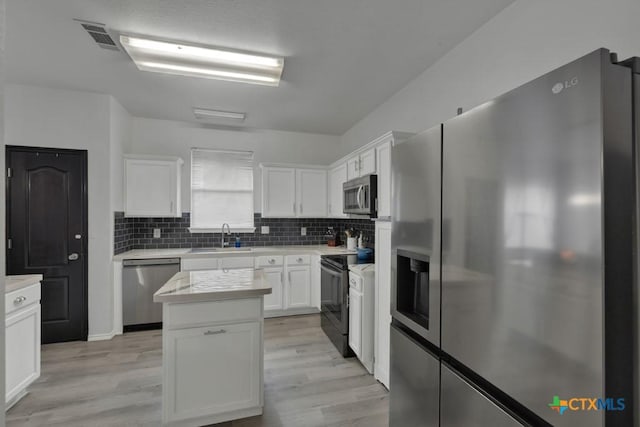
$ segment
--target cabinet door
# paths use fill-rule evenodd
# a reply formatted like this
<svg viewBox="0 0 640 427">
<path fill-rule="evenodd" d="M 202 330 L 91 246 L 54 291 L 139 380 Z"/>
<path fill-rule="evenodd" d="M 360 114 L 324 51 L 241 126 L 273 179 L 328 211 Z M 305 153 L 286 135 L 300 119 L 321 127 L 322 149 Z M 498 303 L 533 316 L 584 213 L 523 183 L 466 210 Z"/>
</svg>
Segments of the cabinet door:
<svg viewBox="0 0 640 427">
<path fill-rule="evenodd" d="M 348 217 L 343 211 L 343 185 L 347 180 L 347 164 L 345 163 L 333 168 L 329 173 L 329 216 L 335 218 Z"/>
<path fill-rule="evenodd" d="M 277 267 L 273 268 L 264 268 L 263 271 L 266 281 L 272 286 L 272 293 L 264 295 L 264 311 L 273 310 L 279 310 L 283 309 L 283 299 L 282 294 L 284 269 L 281 267 Z"/>
<path fill-rule="evenodd" d="M 163 386 L 163 412 L 163 420 L 166 422 L 253 407 L 261 405 L 262 362 L 262 325 L 260 321 L 236 324 L 164 331 L 164 346 L 163 367 L 167 384 Z"/>
<path fill-rule="evenodd" d="M 376 261 L 375 265 L 376 299 L 377 303 L 376 312 L 376 352 L 374 372 L 376 378 L 388 388 L 389 386 L 390 341 L 391 305 L 391 290 L 390 286 L 391 280 L 391 223 L 387 222 L 376 222 L 375 237 L 375 241 Z"/>
<path fill-rule="evenodd" d="M 360 158 L 359 156 L 355 156 L 347 161 L 347 180 L 352 180 L 350 179 L 358 178 L 360 175 Z"/>
<path fill-rule="evenodd" d="M 181 271 L 202 270 L 214 270 L 219 268 L 219 262 L 218 258 L 213 258 L 209 257 L 207 258 L 182 258 L 181 263 Z"/>
<path fill-rule="evenodd" d="M 362 293 L 358 292 L 354 289 L 350 287 L 349 292 L 349 345 L 359 359 L 362 357 Z"/>
<path fill-rule="evenodd" d="M 318 169 L 296 169 L 297 181 L 296 180 L 297 195 L 297 217 L 311 217 L 315 218 L 327 216 L 327 174 L 326 170 Z"/>
<path fill-rule="evenodd" d="M 359 169 L 360 176 L 371 174 L 376 174 L 376 148 L 372 148 L 360 154 L 360 171 Z"/>
<path fill-rule="evenodd" d="M 300 266 L 287 267 L 287 288 L 285 309 L 296 308 L 310 307 L 311 303 L 311 278 L 310 265 Z"/>
<path fill-rule="evenodd" d="M 136 159 L 125 159 L 125 216 L 168 217 L 182 215 L 178 208 L 178 162 L 174 161 Z"/>
<path fill-rule="evenodd" d="M 219 268 L 224 269 L 254 268 L 254 257 L 221 257 L 219 263 Z"/>
<path fill-rule="evenodd" d="M 262 172 L 262 217 L 293 217 L 296 213 L 295 201 L 296 193 L 295 184 L 296 176 L 295 169 L 291 168 L 267 167 L 263 167 Z"/>
<path fill-rule="evenodd" d="M 6 356 L 6 401 L 11 400 L 40 376 L 40 347 L 41 337 L 40 333 L 41 317 L 40 304 L 33 304 L 27 308 L 17 311 L 12 315 L 6 318 L 5 332 Z"/>
<path fill-rule="evenodd" d="M 378 201 L 377 212 L 378 218 L 390 217 L 391 205 L 391 142 L 386 142 L 376 147 L 377 175 L 377 195 Z"/>
</svg>

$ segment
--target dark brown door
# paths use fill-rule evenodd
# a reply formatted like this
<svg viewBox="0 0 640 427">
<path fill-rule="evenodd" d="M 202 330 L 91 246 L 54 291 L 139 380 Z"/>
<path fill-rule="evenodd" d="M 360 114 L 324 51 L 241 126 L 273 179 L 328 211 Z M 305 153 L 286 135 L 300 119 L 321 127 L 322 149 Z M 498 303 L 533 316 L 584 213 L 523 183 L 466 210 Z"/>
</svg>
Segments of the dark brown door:
<svg viewBox="0 0 640 427">
<path fill-rule="evenodd" d="M 13 275 L 28 274 L 42 274 L 42 342 L 47 343 L 87 339 L 87 185 L 87 151 L 7 146 L 6 158 L 8 170 L 7 191 L 7 274 Z"/>
</svg>

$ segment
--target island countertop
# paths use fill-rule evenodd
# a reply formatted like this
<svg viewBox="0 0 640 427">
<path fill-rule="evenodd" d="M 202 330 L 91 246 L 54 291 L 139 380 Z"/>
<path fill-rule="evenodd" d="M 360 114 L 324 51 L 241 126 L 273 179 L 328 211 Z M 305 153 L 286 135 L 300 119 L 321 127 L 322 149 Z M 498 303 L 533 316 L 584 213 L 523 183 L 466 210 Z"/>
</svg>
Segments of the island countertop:
<svg viewBox="0 0 640 427">
<path fill-rule="evenodd" d="M 248 298 L 270 294 L 272 290 L 271 285 L 267 282 L 261 269 L 244 268 L 246 269 L 220 270 L 205 270 L 185 271 L 177 273 L 154 294 L 154 302 L 171 303 L 180 303 Z"/>
</svg>

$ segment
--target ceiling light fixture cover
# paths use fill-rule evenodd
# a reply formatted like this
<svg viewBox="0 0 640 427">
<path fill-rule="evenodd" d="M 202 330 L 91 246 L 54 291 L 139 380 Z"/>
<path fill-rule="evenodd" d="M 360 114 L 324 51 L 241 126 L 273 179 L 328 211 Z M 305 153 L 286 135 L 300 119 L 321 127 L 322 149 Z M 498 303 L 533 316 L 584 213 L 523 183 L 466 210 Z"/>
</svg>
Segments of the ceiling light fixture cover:
<svg viewBox="0 0 640 427">
<path fill-rule="evenodd" d="M 219 118 L 237 120 L 244 121 L 246 114 L 239 112 L 233 112 L 217 110 L 213 110 L 200 108 L 194 108 L 193 111 L 196 118 L 201 119 Z"/>
<path fill-rule="evenodd" d="M 121 34 L 120 43 L 134 62 L 139 70 L 187 76 L 207 78 L 271 86 L 278 86 L 280 81 L 284 63 L 284 58 L 249 52 L 238 51 L 222 48 L 202 46 L 177 42 L 158 40 L 145 37 Z"/>
</svg>

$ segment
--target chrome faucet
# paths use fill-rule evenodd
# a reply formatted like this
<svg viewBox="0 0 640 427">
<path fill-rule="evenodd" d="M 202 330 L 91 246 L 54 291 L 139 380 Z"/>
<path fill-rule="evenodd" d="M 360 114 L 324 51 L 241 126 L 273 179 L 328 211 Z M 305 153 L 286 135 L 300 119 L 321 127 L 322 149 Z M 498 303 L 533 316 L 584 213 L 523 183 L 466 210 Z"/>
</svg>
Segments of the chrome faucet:
<svg viewBox="0 0 640 427">
<path fill-rule="evenodd" d="M 224 223 L 222 226 L 221 235 L 221 248 L 224 248 L 230 245 L 229 244 L 228 242 L 225 242 L 225 227 L 226 225 L 228 235 L 231 235 L 231 232 L 230 227 L 228 223 Z"/>
</svg>

